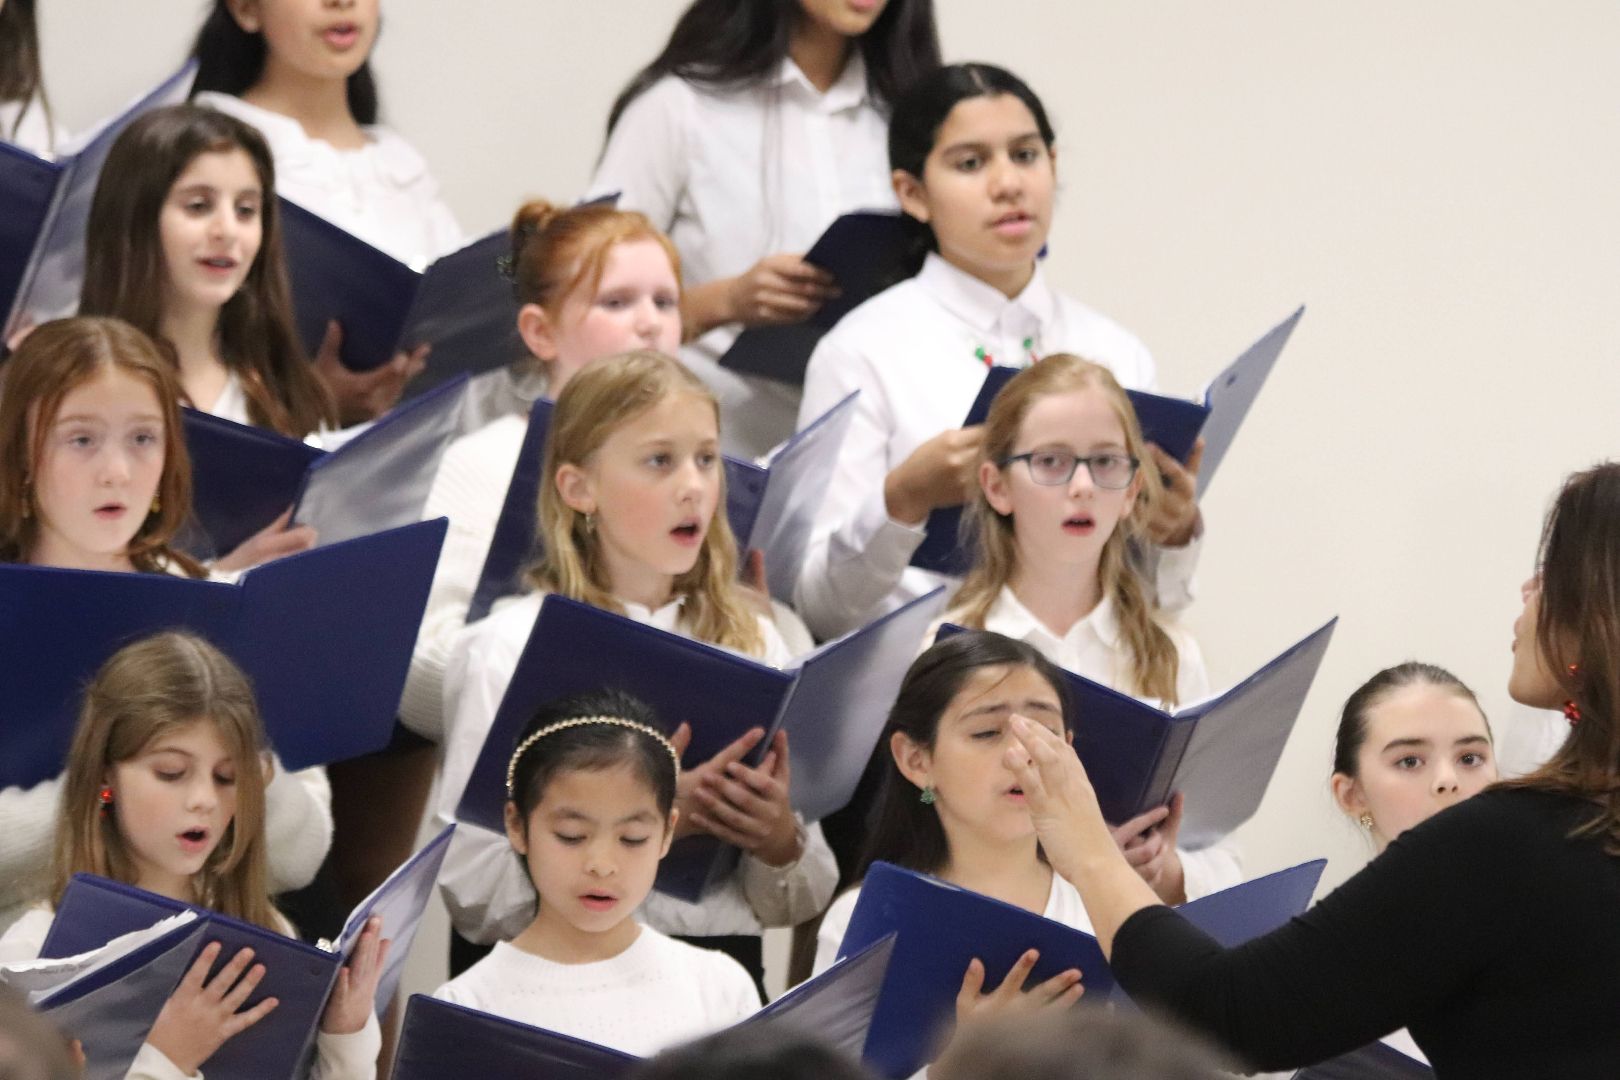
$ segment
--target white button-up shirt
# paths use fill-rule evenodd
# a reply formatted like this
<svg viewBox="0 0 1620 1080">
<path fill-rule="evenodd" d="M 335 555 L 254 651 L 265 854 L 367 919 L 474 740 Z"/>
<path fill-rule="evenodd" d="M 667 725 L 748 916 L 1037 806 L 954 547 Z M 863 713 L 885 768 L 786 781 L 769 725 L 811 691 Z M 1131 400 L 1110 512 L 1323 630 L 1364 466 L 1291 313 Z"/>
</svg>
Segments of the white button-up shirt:
<svg viewBox="0 0 1620 1080">
<path fill-rule="evenodd" d="M 681 255 L 684 281 L 689 286 L 740 275 L 768 254 L 806 251 L 838 215 L 855 210 L 895 206 L 886 151 L 887 117 L 868 91 L 865 65 L 859 54 L 852 54 L 839 78 L 823 93 L 787 58 L 773 77 L 741 89 L 708 89 L 668 75 L 631 102 L 613 130 L 589 189 L 592 197 L 620 191 L 619 207 L 641 212 L 670 235 Z M 721 369 L 716 360 L 735 341 L 737 326 L 715 328 L 683 350 L 682 359 L 714 388 L 721 401 L 725 450 L 756 458 L 791 433 L 798 402 L 798 388 Z"/>
<path fill-rule="evenodd" d="M 1118 324 L 1051 288 L 1039 266 L 1023 292 L 1013 299 L 933 254 L 916 277 L 892 287 L 850 313 L 820 342 L 808 366 L 798 424 L 803 428 L 854 390 L 861 391 L 829 490 L 818 515 L 795 598 L 799 613 L 819 636 L 839 635 L 954 579 L 907 565 L 925 535 L 924 527 L 889 518 L 883 494 L 884 478 L 926 440 L 961 425 L 986 378 L 986 356 L 998 365 L 1025 366 L 1034 358 L 1063 351 L 1106 365 L 1125 388 L 1152 389 L 1155 379 L 1154 361 L 1144 344 Z M 1197 547 L 1196 540 L 1185 548 L 1162 551 L 1156 574 L 1160 605 L 1171 608 L 1185 602 Z"/>
</svg>

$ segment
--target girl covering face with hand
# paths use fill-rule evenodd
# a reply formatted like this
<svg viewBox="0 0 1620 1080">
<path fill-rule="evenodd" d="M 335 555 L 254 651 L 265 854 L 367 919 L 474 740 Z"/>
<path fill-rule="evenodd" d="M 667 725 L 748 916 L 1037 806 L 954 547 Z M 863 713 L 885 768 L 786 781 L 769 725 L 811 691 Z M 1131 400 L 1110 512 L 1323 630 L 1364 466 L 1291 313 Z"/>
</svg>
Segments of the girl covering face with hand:
<svg viewBox="0 0 1620 1080">
<path fill-rule="evenodd" d="M 266 776 L 273 769 L 251 689 L 238 668 L 206 641 L 188 634 L 164 633 L 128 645 L 105 663 L 87 691 L 62 784 L 50 905 L 59 904 L 73 874 L 91 873 L 290 935 L 293 929 L 271 904 L 266 886 Z M 220 951 L 217 943 L 207 945 L 162 1010 L 131 1070 L 131 1076 L 193 1077 L 218 1047 L 277 1008 L 274 997 L 248 1003 L 265 970 L 245 948 L 209 978 Z M 323 1012 L 311 1076 L 325 1079 L 372 1076 L 381 1039 L 371 1008 L 387 947 L 376 919 L 366 929 Z M 54 917 L 50 906 L 31 909 L 0 938 L 0 955 L 9 960 L 37 957 Z"/>
<path fill-rule="evenodd" d="M 591 364 L 569 381 L 551 419 L 538 513 L 542 559 L 528 574 L 537 591 L 503 604 L 459 639 L 446 676 L 446 706 L 452 717 L 447 737 L 441 817 L 450 821 L 547 593 L 555 592 L 693 639 L 747 653 L 779 667 L 791 658 L 773 623 L 750 607 L 736 581 L 738 556 L 726 517 L 715 401 L 699 381 L 675 361 L 658 353 L 636 352 Z M 693 771 L 683 787 L 681 827 L 702 830 L 745 849 L 738 871 L 697 905 L 655 894 L 645 913 L 649 924 L 671 933 L 742 938 L 742 953 L 754 961 L 753 946 L 763 925 L 791 925 L 817 913 L 829 897 L 836 874 L 819 829 L 800 825 L 790 808 L 787 736 L 779 732 L 758 768 L 740 763 L 763 735 L 757 728 Z M 512 869 L 498 838 L 471 826 L 457 830 L 440 881 L 457 931 L 475 942 L 513 937 L 530 918 L 534 893 Z"/>
<path fill-rule="evenodd" d="M 678 750 L 656 727 L 656 719 L 641 701 L 613 690 L 576 695 L 541 708 L 519 737 L 508 767 L 506 839 L 539 898 L 531 921 L 510 943 L 498 942 L 490 954 L 436 992 L 437 997 L 642 1056 L 741 1020 L 759 1007 L 748 973 L 724 954 L 683 944 L 637 922 L 634 914 L 651 891 L 660 859 L 668 852 L 675 831 Z"/>
<path fill-rule="evenodd" d="M 1153 359 L 1139 340 L 1110 320 L 1051 288 L 1038 264 L 1052 221 L 1057 176 L 1055 131 L 1039 98 L 1017 76 L 988 64 L 950 65 L 918 81 L 896 104 L 888 133 L 893 187 L 916 238 L 915 275 L 859 306 L 821 340 L 809 362 L 798 423 L 801 429 L 856 389 L 861 394 L 811 540 L 795 598 L 810 627 L 825 637 L 843 633 L 942 584 L 955 583 L 941 574 L 907 565 L 924 538 L 930 512 L 970 501 L 977 486 L 982 428 L 960 428 L 992 365 L 1023 367 L 1056 352 L 1085 357 L 1106 366 L 1122 386 L 1149 390 L 1155 381 Z M 1161 604 L 1183 604 L 1197 546 L 1187 547 L 1198 530 L 1190 471 L 1150 446 L 1141 461 L 1169 478 L 1168 493 L 1143 516 L 1144 535 L 1176 556 L 1159 558 L 1156 585 Z"/>
</svg>

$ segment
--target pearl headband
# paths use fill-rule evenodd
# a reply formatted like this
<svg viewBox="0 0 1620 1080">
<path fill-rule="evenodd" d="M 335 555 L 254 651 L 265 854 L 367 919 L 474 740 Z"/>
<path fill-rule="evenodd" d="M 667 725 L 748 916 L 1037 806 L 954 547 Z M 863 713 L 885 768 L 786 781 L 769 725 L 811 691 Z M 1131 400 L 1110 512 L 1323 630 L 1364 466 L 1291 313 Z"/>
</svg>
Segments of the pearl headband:
<svg viewBox="0 0 1620 1080">
<path fill-rule="evenodd" d="M 681 768 L 679 755 L 672 743 L 663 733 L 648 725 L 618 717 L 603 715 L 572 718 L 551 724 L 533 733 L 516 748 L 509 762 L 506 778 L 507 799 L 515 801 L 515 771 L 524 753 L 537 741 L 549 735 L 568 729 L 590 725 L 612 725 L 637 731 L 652 737 L 668 751 L 671 756 L 677 778 Z"/>
</svg>

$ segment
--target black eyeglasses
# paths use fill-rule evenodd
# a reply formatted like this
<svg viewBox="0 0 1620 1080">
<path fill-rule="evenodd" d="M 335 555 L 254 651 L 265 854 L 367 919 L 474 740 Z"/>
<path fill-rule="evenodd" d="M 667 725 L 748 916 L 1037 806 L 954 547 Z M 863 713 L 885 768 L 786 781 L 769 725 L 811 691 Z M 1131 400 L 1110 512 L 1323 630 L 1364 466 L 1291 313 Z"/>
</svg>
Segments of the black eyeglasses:
<svg viewBox="0 0 1620 1080">
<path fill-rule="evenodd" d="M 1084 463 L 1095 487 L 1108 490 L 1122 490 L 1130 485 L 1140 465 L 1139 459 L 1127 454 L 1115 452 L 1103 452 L 1086 456 L 1077 455 L 1065 450 L 1054 449 L 1033 451 L 1008 457 L 998 463 L 1004 468 L 1018 461 L 1027 461 L 1032 481 L 1043 486 L 1066 485 L 1071 481 L 1077 468 Z"/>
</svg>

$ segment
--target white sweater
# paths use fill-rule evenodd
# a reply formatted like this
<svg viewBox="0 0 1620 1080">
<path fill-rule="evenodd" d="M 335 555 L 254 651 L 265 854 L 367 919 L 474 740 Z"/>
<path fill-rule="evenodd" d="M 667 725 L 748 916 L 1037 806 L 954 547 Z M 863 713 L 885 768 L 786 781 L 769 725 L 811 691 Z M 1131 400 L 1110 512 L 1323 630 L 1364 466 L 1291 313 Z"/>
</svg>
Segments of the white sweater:
<svg viewBox="0 0 1620 1080">
<path fill-rule="evenodd" d="M 349 1034 L 316 1033 L 316 1057 L 306 1076 L 311 1080 L 374 1080 L 377 1060 L 382 1044 L 380 1025 L 373 1014 L 360 1031 Z M 31 908 L 13 923 L 0 939 L 0 964 L 37 959 L 54 921 L 54 913 L 49 906 L 39 905 Z M 186 1074 L 151 1044 L 144 1044 L 125 1076 L 127 1080 L 201 1080 L 205 1073 Z M 293 927 L 283 920 L 283 932 L 292 937 Z"/>
<path fill-rule="evenodd" d="M 619 955 L 603 961 L 579 964 L 557 964 L 502 941 L 489 955 L 435 992 L 435 997 L 632 1054 L 649 1057 L 667 1047 L 722 1029 L 745 1019 L 760 1007 L 756 987 L 741 965 L 727 955 L 674 940 L 643 926 L 635 941 Z"/>
</svg>

